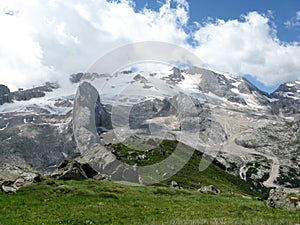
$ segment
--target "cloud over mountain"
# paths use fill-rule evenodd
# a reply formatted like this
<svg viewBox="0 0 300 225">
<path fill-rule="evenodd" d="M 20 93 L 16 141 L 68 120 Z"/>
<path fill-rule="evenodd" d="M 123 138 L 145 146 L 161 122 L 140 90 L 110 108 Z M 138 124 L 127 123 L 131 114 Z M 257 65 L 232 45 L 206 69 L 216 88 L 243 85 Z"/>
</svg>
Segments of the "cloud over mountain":
<svg viewBox="0 0 300 225">
<path fill-rule="evenodd" d="M 13 88 L 21 86 L 28 87 L 46 81 L 67 80 L 69 74 L 85 70 L 102 55 L 122 45 L 139 41 L 164 41 L 182 46 L 195 53 L 212 68 L 237 74 L 250 74 L 254 76 L 260 81 L 268 85 L 299 78 L 300 70 L 300 50 L 299 43 L 283 43 L 276 37 L 276 27 L 272 25 L 272 18 L 255 12 L 245 15 L 239 20 L 218 20 L 199 25 L 197 28 L 190 28 L 193 21 L 189 21 L 189 6 L 186 0 L 166 0 L 157 11 L 147 8 L 138 11 L 131 0 L 113 1 L 100 0 L 96 1 L 90 1 L 79 0 L 70 2 L 50 0 L 45 3 L 37 0 L 26 2 L 15 0 L 8 1 L 0 0 L 0 23 L 1 31 L 0 40 L 1 78 L 0 83 L 4 83 Z"/>
</svg>

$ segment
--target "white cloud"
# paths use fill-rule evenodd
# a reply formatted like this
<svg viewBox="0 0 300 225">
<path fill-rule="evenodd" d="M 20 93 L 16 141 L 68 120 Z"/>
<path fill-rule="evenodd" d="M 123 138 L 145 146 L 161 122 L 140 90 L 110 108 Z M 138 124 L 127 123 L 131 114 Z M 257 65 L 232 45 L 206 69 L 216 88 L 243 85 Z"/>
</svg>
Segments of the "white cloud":
<svg viewBox="0 0 300 225">
<path fill-rule="evenodd" d="M 300 25 L 300 11 L 298 11 L 294 17 L 284 23 L 287 27 L 299 27 Z"/>
<path fill-rule="evenodd" d="M 271 84 L 299 78 L 300 59 L 299 46 L 290 44 L 282 44 L 276 37 L 276 31 L 267 17 L 254 12 L 247 15 L 243 21 L 236 20 L 209 22 L 194 32 L 185 32 L 186 28 L 195 21 L 189 21 L 189 6 L 186 0 L 166 0 L 158 11 L 147 9 L 136 12 L 133 0 L 112 1 L 100 0 L 95 1 L 89 0 L 60 1 L 54 0 L 48 0 L 47 3 L 37 0 L 26 1 L 14 0 L 0 0 L 0 25 L 1 29 L 0 42 L 0 82 L 12 88 L 21 87 L 29 87 L 50 80 L 63 82 L 72 73 L 84 71 L 96 60 L 104 54 L 122 45 L 138 41 L 163 41 L 183 46 L 196 53 L 213 68 L 234 73 L 252 74 L 265 84 Z M 200 43 L 199 47 L 193 47 L 187 43 L 191 38 L 195 38 Z"/>
<path fill-rule="evenodd" d="M 135 12 L 133 6 L 133 1 L 127 0 L 116 2 L 108 2 L 104 0 L 93 1 L 77 0 L 73 2 L 49 0 L 47 4 L 38 0 L 31 0 L 28 4 L 18 0 L 5 1 L 0 0 L 0 9 L 19 11 L 18 15 L 9 16 L 3 11 L 0 24 L 2 29 L 0 37 L 0 47 L 1 51 L 0 60 L 5 62 L 0 68 L 1 76 L 0 83 L 4 83 L 13 88 L 20 86 L 28 87 L 49 80 L 67 80 L 69 74 L 85 70 L 99 57 L 117 47 L 131 42 L 152 40 L 163 41 L 181 45 L 185 43 L 188 36 L 183 29 L 188 20 L 187 4 L 185 0 L 178 0 L 175 8 L 171 6 L 170 0 L 163 4 L 159 11 L 146 10 Z"/>
<path fill-rule="evenodd" d="M 271 85 L 295 79 L 299 79 L 300 73 L 300 47 L 296 44 L 290 44 L 282 43 L 277 39 L 275 28 L 270 25 L 269 18 L 253 11 L 245 16 L 242 21 L 236 20 L 223 21 L 218 19 L 215 23 L 209 23 L 199 29 L 195 34 L 195 39 L 200 43 L 196 50 L 197 54 L 212 67 L 218 70 L 229 72 L 235 74 L 250 74 L 255 77 L 260 81 L 267 85 Z"/>
<path fill-rule="evenodd" d="M 0 41 L 0 58 L 1 62 L 0 66 L 1 82 L 9 85 L 14 89 L 18 86 L 25 86 L 37 84 L 43 82 L 50 75 L 55 76 L 55 74 L 51 67 L 42 64 L 43 54 L 40 44 L 31 37 L 37 32 L 35 28 L 25 20 L 22 20 L 22 17 L 17 14 L 8 16 L 5 13 L 0 15 L 0 26 L 1 30 Z"/>
</svg>

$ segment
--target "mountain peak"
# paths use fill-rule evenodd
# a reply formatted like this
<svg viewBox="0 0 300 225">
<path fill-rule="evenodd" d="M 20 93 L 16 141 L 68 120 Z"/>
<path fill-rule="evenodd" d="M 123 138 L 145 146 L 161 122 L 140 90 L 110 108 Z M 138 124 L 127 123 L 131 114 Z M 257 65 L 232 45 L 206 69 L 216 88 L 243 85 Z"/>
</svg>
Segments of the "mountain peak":
<svg viewBox="0 0 300 225">
<path fill-rule="evenodd" d="M 275 97 L 280 98 L 286 98 L 293 99 L 299 101 L 300 101 L 300 81 L 298 80 L 296 80 L 291 82 L 287 82 L 285 83 L 280 85 L 277 90 L 276 90 L 271 94 Z"/>
</svg>

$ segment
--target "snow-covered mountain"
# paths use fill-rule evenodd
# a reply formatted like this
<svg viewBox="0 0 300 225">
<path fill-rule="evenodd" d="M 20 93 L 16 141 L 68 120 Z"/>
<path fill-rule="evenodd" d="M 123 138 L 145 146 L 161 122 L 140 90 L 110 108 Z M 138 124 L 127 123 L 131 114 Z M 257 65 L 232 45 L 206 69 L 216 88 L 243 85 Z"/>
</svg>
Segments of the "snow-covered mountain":
<svg viewBox="0 0 300 225">
<path fill-rule="evenodd" d="M 71 75 L 70 80 L 70 84 L 60 87 L 55 84 L 47 83 L 43 86 L 27 90 L 21 90 L 11 93 L 8 101 L 3 101 L 4 105 L 0 106 L 0 113 L 20 112 L 33 110 L 39 108 L 53 114 L 67 114 L 72 108 L 72 99 L 80 82 L 85 80 L 90 82 L 98 89 L 101 96 L 101 101 L 105 104 L 122 104 L 154 98 L 162 98 L 174 96 L 177 93 L 182 92 L 202 100 L 214 100 L 222 103 L 229 107 L 238 108 L 242 107 L 247 109 L 267 112 L 276 114 L 278 110 L 272 110 L 273 103 L 292 100 L 297 105 L 300 100 L 300 81 L 296 81 L 283 84 L 274 92 L 271 95 L 261 91 L 243 77 L 237 77 L 230 74 L 222 73 L 202 68 L 193 67 L 183 70 L 176 68 L 169 68 L 164 71 L 142 72 L 123 71 L 115 74 L 80 73 Z M 8 95 L 6 90 L 3 85 L 3 98 Z M 299 113 L 294 109 L 295 114 Z"/>
<path fill-rule="evenodd" d="M 138 136 L 146 139 L 151 133 L 151 138 L 155 139 L 164 138 L 179 139 L 183 131 L 185 132 L 180 141 L 190 145 L 207 154 L 213 156 L 230 172 L 239 176 L 248 181 L 256 188 L 280 185 L 295 188 L 300 188 L 300 178 L 298 173 L 300 157 L 299 152 L 299 138 L 300 80 L 283 84 L 271 95 L 261 91 L 244 78 L 203 68 L 192 67 L 187 69 L 169 68 L 158 71 L 140 71 L 134 72 L 127 70 L 113 74 L 81 73 L 71 75 L 69 84 L 59 85 L 48 83 L 41 87 L 10 93 L 6 86 L 0 86 L 0 133 L 0 162 L 3 166 L 7 164 L 30 164 L 40 171 L 50 171 L 63 160 L 73 158 L 81 154 L 76 147 L 73 133 L 72 114 L 76 91 L 81 82 L 87 81 L 98 90 L 101 103 L 95 104 L 97 126 L 100 137 L 104 144 L 121 141 L 126 143 Z M 219 149 L 203 149 L 206 142 L 218 143 Z M 111 123 L 103 122 L 103 113 L 98 113 L 106 111 L 111 117 Z"/>
<path fill-rule="evenodd" d="M 272 103 L 271 104 L 274 113 L 282 116 L 296 118 L 296 120 L 300 120 L 300 108 L 299 104 L 300 100 L 300 81 L 296 80 L 296 81 L 285 83 L 279 86 L 279 88 L 271 94 Z"/>
</svg>

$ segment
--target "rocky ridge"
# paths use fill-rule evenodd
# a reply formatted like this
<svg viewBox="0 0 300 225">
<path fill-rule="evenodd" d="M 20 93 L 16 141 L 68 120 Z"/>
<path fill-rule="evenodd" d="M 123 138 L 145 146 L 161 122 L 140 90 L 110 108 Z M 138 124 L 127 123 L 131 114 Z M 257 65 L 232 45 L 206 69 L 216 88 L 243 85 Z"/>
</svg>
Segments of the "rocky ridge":
<svg viewBox="0 0 300 225">
<path fill-rule="evenodd" d="M 89 112 L 94 116 L 95 129 L 92 133 L 98 136 L 86 136 L 82 141 L 82 147 L 90 150 L 93 154 L 87 154 L 79 151 L 78 146 L 74 138 L 74 118 L 71 113 L 74 101 L 78 101 L 73 97 L 64 97 L 47 100 L 47 108 L 43 105 L 29 105 L 21 111 L 10 111 L 0 115 L 0 128 L 1 162 L 16 165 L 31 163 L 33 167 L 42 172 L 51 171 L 58 166 L 61 161 L 73 159 L 80 155 L 85 156 L 87 161 L 98 169 L 110 164 L 117 168 L 117 164 L 114 164 L 114 156 L 107 152 L 104 146 L 113 142 L 126 141 L 135 135 L 145 137 L 150 134 L 156 138 L 161 136 L 160 130 L 164 131 L 164 138 L 177 139 L 184 130 L 190 138 L 183 140 L 187 144 L 193 145 L 194 139 L 201 140 L 197 148 L 214 157 L 222 164 L 227 171 L 240 177 L 250 183 L 253 188 L 260 190 L 266 187 L 273 187 L 282 186 L 290 188 L 299 188 L 299 138 L 299 81 L 290 82 L 279 87 L 279 89 L 270 95 L 262 92 L 245 79 L 201 68 L 192 67 L 186 70 L 173 69 L 163 73 L 122 73 L 114 75 L 91 73 L 81 73 L 72 75 L 71 80 L 76 89 L 79 81 L 87 81 L 93 84 L 101 84 L 106 82 L 108 89 L 100 89 L 100 95 L 95 98 L 95 104 L 90 106 Z M 13 97 L 15 103 L 9 103 L 0 107 L 3 113 L 8 106 L 25 102 L 32 97 L 39 97 L 40 93 L 45 97 L 49 91 L 61 90 L 56 86 L 47 87 L 29 91 L 20 91 L 24 97 Z M 123 84 L 132 85 L 140 91 L 131 96 L 124 96 L 124 92 L 119 92 L 116 80 L 112 81 L 114 89 L 107 80 L 114 79 L 120 80 L 121 76 L 129 79 Z M 166 94 L 160 97 L 155 95 L 155 86 L 152 81 L 155 78 L 167 84 Z M 112 100 L 109 90 L 121 94 L 117 106 L 106 104 Z M 218 144 L 222 148 L 214 149 L 206 149 L 200 144 L 211 141 Z M 90 138 L 97 140 L 98 149 L 94 146 L 89 146 L 86 141 Z M 173 94 L 172 90 L 178 87 L 191 97 L 179 93 Z M 58 113 L 59 109 L 69 109 L 64 113 Z M 84 89 L 92 89 L 92 87 L 87 87 L 81 90 L 84 97 Z M 130 121 L 123 126 L 126 118 Z M 164 94 L 164 89 L 159 91 Z M 124 117 L 124 112 L 129 112 Z M 99 164 L 99 160 L 105 164 Z M 10 102 L 11 98 L 4 103 Z M 185 109 L 180 112 L 178 109 Z"/>
</svg>

